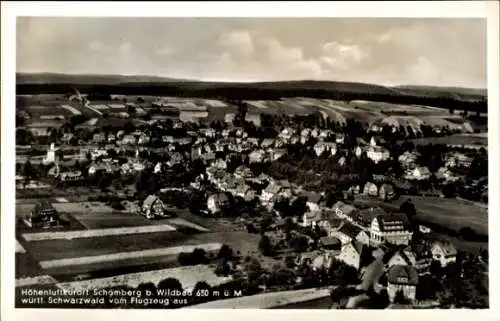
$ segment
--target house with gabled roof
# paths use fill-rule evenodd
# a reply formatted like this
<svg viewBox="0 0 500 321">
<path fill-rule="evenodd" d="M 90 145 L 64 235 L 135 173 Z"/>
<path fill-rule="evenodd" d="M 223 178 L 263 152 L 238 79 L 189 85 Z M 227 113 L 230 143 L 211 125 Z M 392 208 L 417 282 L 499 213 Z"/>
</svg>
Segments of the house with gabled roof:
<svg viewBox="0 0 500 321">
<path fill-rule="evenodd" d="M 457 251 L 451 242 L 439 241 L 440 240 L 433 242 L 431 248 L 431 252 L 434 260 L 440 262 L 441 266 L 444 267 L 451 263 L 454 263 L 456 260 Z"/>
<path fill-rule="evenodd" d="M 141 214 L 145 216 L 146 218 L 151 219 L 158 217 L 164 217 L 166 213 L 166 205 L 158 196 L 154 195 L 150 195 L 146 197 L 146 198 L 143 202 L 141 208 Z"/>
<path fill-rule="evenodd" d="M 387 242 L 396 245 L 408 245 L 413 235 L 409 222 L 405 214 L 389 214 L 385 215 L 377 215 L 372 221 L 370 228 L 370 245 L 377 246 L 385 242 Z"/>
<path fill-rule="evenodd" d="M 368 245 L 370 243 L 370 239 L 368 233 L 361 228 L 357 226 L 350 223 L 344 221 L 339 227 L 335 229 L 331 229 L 329 235 L 334 236 L 338 238 L 345 244 L 355 240 L 360 243 Z"/>
<path fill-rule="evenodd" d="M 361 261 L 361 256 L 364 246 L 365 245 L 355 240 L 343 245 L 340 254 L 336 258 L 341 261 L 355 268 L 355 269 L 359 269 Z"/>
<path fill-rule="evenodd" d="M 338 217 L 346 220 L 352 222 L 355 220 L 355 216 L 357 215 L 357 208 L 349 204 L 347 204 L 341 201 L 337 201 L 333 206 L 333 209 Z"/>
<path fill-rule="evenodd" d="M 389 270 L 387 274 L 387 279 L 388 283 L 387 290 L 390 302 L 393 302 L 397 296 L 398 292 L 401 292 L 406 300 L 414 301 L 416 296 L 416 288 L 419 282 L 418 274 L 415 268 L 411 266 L 407 265 L 393 265 Z"/>
</svg>

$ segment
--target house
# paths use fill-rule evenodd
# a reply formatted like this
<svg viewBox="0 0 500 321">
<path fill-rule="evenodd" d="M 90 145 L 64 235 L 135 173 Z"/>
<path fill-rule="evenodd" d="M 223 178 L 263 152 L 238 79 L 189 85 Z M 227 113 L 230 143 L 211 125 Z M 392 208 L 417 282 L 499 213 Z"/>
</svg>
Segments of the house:
<svg viewBox="0 0 500 321">
<path fill-rule="evenodd" d="M 228 196 L 224 193 L 218 193 L 212 195 L 208 197 L 207 202 L 207 208 L 210 214 L 215 215 L 228 208 L 229 204 L 229 200 Z"/>
<path fill-rule="evenodd" d="M 313 148 L 314 148 L 315 152 L 318 157 L 322 155 L 324 152 L 328 152 L 332 155 L 335 155 L 337 151 L 337 147 L 336 143 L 330 142 L 319 142 L 315 144 Z"/>
<path fill-rule="evenodd" d="M 261 200 L 264 204 L 270 201 L 272 197 L 276 196 L 282 189 L 282 187 L 275 182 L 273 181 L 272 180 L 264 190 L 262 190 L 260 198 Z"/>
<path fill-rule="evenodd" d="M 416 258 L 414 254 L 408 246 L 407 248 L 398 250 L 394 253 L 386 264 L 388 269 L 395 265 L 400 265 L 415 266 L 416 264 Z"/>
<path fill-rule="evenodd" d="M 351 242 L 354 240 L 362 244 L 369 245 L 370 241 L 369 235 L 361 228 L 355 225 L 345 222 L 338 227 L 338 228 L 330 230 L 329 236 L 333 236 L 339 238 L 343 244 Z"/>
<path fill-rule="evenodd" d="M 449 264 L 456 262 L 456 258 L 457 252 L 456 248 L 449 242 L 441 241 L 435 241 L 431 247 L 431 251 L 433 259 L 439 262 L 443 268 Z"/>
<path fill-rule="evenodd" d="M 396 196 L 395 190 L 392 184 L 389 184 L 385 183 L 384 185 L 383 183 L 379 189 L 379 195 L 380 199 L 385 200 L 383 201 L 393 200 Z"/>
<path fill-rule="evenodd" d="M 103 156 L 107 156 L 108 154 L 106 149 L 101 149 L 97 148 L 90 151 L 90 155 L 92 160 L 96 160 L 98 158 Z"/>
<path fill-rule="evenodd" d="M 309 128 L 306 128 L 302 129 L 302 130 L 300 134 L 301 137 L 307 137 L 307 138 L 309 137 L 311 133 L 311 129 Z"/>
<path fill-rule="evenodd" d="M 121 141 L 121 144 L 126 145 L 132 145 L 136 144 L 136 140 L 135 136 L 131 135 L 124 135 Z"/>
<path fill-rule="evenodd" d="M 137 144 L 142 145 L 148 144 L 150 141 L 150 137 L 148 135 L 142 134 L 140 135 L 139 135 L 137 140 Z"/>
<path fill-rule="evenodd" d="M 145 216 L 146 218 L 151 219 L 158 217 L 164 217 L 166 213 L 166 205 L 160 198 L 155 195 L 149 195 L 144 201 L 141 207 L 141 214 Z"/>
<path fill-rule="evenodd" d="M 373 162 L 377 163 L 381 161 L 384 161 L 390 158 L 390 154 L 388 150 L 380 146 L 378 146 L 374 138 L 375 137 L 372 137 L 370 142 L 370 146 L 368 148 L 366 153 L 367 157 L 371 159 Z"/>
<path fill-rule="evenodd" d="M 388 160 L 390 157 L 390 152 L 386 149 L 382 147 L 378 146 L 370 146 L 367 151 L 366 153 L 367 157 L 373 161 L 374 163 L 378 163 L 382 161 Z"/>
<path fill-rule="evenodd" d="M 171 153 L 169 161 L 167 163 L 168 166 L 171 167 L 178 164 L 182 164 L 182 163 L 184 160 L 183 154 L 176 152 L 172 154 Z"/>
<path fill-rule="evenodd" d="M 266 154 L 264 150 L 253 150 L 249 155 L 249 162 L 252 163 L 262 163 L 264 160 L 266 156 Z"/>
<path fill-rule="evenodd" d="M 363 192 L 364 195 L 373 196 L 378 196 L 378 187 L 374 183 L 368 182 L 364 185 Z"/>
<path fill-rule="evenodd" d="M 312 212 L 319 211 L 320 209 L 320 203 L 323 199 L 323 198 L 320 193 L 312 192 L 302 192 L 301 195 L 302 196 L 307 198 L 306 204 L 308 208 L 308 210 Z"/>
<path fill-rule="evenodd" d="M 385 242 L 387 242 L 396 245 L 408 245 L 412 237 L 413 233 L 410 229 L 408 220 L 405 214 L 388 214 L 386 215 L 379 215 L 373 219 L 370 229 L 370 245 L 377 246 Z"/>
<path fill-rule="evenodd" d="M 105 133 L 97 133 L 93 135 L 93 139 L 92 139 L 94 143 L 102 143 L 106 141 L 107 137 Z"/>
<path fill-rule="evenodd" d="M 158 162 L 155 166 L 153 171 L 156 175 L 157 174 L 162 172 L 163 164 L 160 162 Z"/>
<path fill-rule="evenodd" d="M 318 242 L 321 248 L 328 250 L 338 250 L 340 251 L 342 246 L 342 242 L 337 238 L 332 236 L 323 236 L 325 237 L 321 237 Z"/>
<path fill-rule="evenodd" d="M 369 207 L 358 211 L 356 216 L 354 219 L 358 225 L 359 225 L 367 229 L 369 229 L 371 225 L 374 218 L 380 215 L 387 215 L 387 213 L 383 208 L 379 207 Z"/>
<path fill-rule="evenodd" d="M 116 141 L 116 135 L 113 133 L 109 133 L 107 137 L 107 141 L 110 143 L 112 143 Z"/>
<path fill-rule="evenodd" d="M 415 167 L 415 168 L 406 172 L 405 177 L 406 179 L 411 180 L 426 180 L 430 178 L 432 174 L 428 168 L 426 167 Z"/>
<path fill-rule="evenodd" d="M 53 226 L 59 224 L 60 220 L 59 216 L 56 210 L 48 200 L 43 200 L 38 202 L 24 220 L 29 227 L 48 227 Z"/>
<path fill-rule="evenodd" d="M 436 175 L 436 178 L 451 182 L 453 182 L 459 180 L 460 178 L 453 173 L 449 168 L 445 167 L 441 167 L 435 175 Z"/>
<path fill-rule="evenodd" d="M 72 133 L 64 133 L 61 139 L 62 142 L 66 144 L 69 144 L 72 139 L 74 138 L 74 134 Z"/>
<path fill-rule="evenodd" d="M 55 147 L 55 143 L 51 143 L 46 155 L 43 159 L 42 162 L 44 165 L 52 164 L 50 163 L 55 163 L 59 162 L 62 158 L 62 154 L 59 147 Z"/>
<path fill-rule="evenodd" d="M 341 261 L 357 269 L 359 269 L 361 261 L 361 256 L 364 246 L 363 244 L 355 240 L 343 245 L 340 254 L 336 258 Z"/>
<path fill-rule="evenodd" d="M 449 155 L 448 155 L 445 160 L 445 166 L 449 168 L 459 167 L 460 168 L 468 168 L 472 165 L 473 157 L 471 157 L 465 154 L 461 153 L 453 153 Z"/>
<path fill-rule="evenodd" d="M 304 213 L 302 219 L 301 226 L 306 227 L 315 227 L 322 219 L 322 217 L 321 212 L 317 211 L 313 212 L 308 212 Z"/>
<path fill-rule="evenodd" d="M 213 162 L 212 162 L 211 166 L 216 167 L 214 168 L 225 169 L 223 170 L 227 169 L 227 162 L 223 159 L 218 158 Z"/>
<path fill-rule="evenodd" d="M 345 140 L 345 135 L 341 133 L 337 133 L 335 136 L 335 142 L 338 144 L 344 144 Z"/>
<path fill-rule="evenodd" d="M 287 154 L 287 153 L 286 149 L 271 149 L 269 153 L 271 161 L 275 161 L 281 158 Z"/>
<path fill-rule="evenodd" d="M 59 176 L 59 180 L 62 182 L 72 181 L 76 181 L 83 180 L 83 177 L 81 171 L 69 171 L 65 172 L 61 172 Z"/>
<path fill-rule="evenodd" d="M 387 290 L 390 302 L 394 302 L 398 292 L 402 293 L 404 298 L 412 303 L 415 299 L 416 293 L 416 288 L 418 285 L 419 280 L 417 271 L 414 267 L 406 265 L 393 265 L 389 270 L 387 274 L 387 279 L 388 283 Z"/>
<path fill-rule="evenodd" d="M 346 220 L 352 222 L 354 221 L 354 216 L 355 216 L 357 212 L 357 208 L 349 204 L 346 204 L 340 201 L 338 201 L 333 205 L 333 209 L 338 217 Z"/>
<path fill-rule="evenodd" d="M 408 151 L 405 152 L 398 157 L 398 161 L 399 161 L 402 167 L 406 169 L 415 167 L 418 158 L 418 154 Z"/>
<path fill-rule="evenodd" d="M 289 140 L 296 132 L 293 128 L 289 127 L 286 127 L 280 132 L 278 136 L 282 139 L 285 140 Z"/>
<path fill-rule="evenodd" d="M 270 148 L 270 147 L 274 146 L 275 140 L 270 138 L 265 138 L 261 143 L 260 147 L 264 149 Z"/>
<path fill-rule="evenodd" d="M 429 244 L 425 243 L 420 243 L 415 245 L 414 245 L 412 249 L 408 248 L 407 247 L 407 251 L 411 251 L 414 253 L 415 261 L 414 267 L 417 271 L 419 275 L 422 275 L 430 273 L 430 267 L 433 260 L 433 256 Z"/>
</svg>

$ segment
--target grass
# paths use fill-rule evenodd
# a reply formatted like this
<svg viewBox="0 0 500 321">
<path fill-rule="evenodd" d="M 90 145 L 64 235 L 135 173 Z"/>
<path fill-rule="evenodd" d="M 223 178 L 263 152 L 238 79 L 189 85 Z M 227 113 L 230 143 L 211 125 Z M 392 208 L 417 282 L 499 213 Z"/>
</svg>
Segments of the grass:
<svg viewBox="0 0 500 321">
<path fill-rule="evenodd" d="M 421 138 L 409 140 L 416 145 L 425 145 L 430 143 L 435 144 L 441 144 L 464 145 L 476 145 L 483 146 L 487 149 L 488 143 L 487 136 L 475 135 L 453 135 L 451 136 L 439 137 L 425 138 Z"/>
<path fill-rule="evenodd" d="M 181 246 L 164 248 L 160 248 L 149 250 L 123 252 L 85 257 L 85 256 L 70 258 L 53 260 L 43 261 L 39 262 L 40 266 L 45 269 L 49 268 L 66 267 L 70 268 L 73 266 L 91 264 L 111 262 L 116 263 L 121 260 L 132 259 L 149 258 L 170 255 L 177 255 L 183 252 L 191 252 L 196 248 L 201 248 L 208 252 L 219 250 L 222 244 L 218 243 L 209 243 L 207 244 L 185 245 Z"/>
</svg>

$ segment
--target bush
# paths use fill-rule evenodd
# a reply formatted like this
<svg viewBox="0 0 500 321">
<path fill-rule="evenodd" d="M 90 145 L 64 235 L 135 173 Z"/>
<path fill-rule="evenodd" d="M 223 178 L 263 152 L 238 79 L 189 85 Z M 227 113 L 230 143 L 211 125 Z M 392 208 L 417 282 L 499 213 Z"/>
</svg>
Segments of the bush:
<svg viewBox="0 0 500 321">
<path fill-rule="evenodd" d="M 186 252 L 181 252 L 178 256 L 178 260 L 179 264 L 184 265 L 193 265 L 204 264 L 208 262 L 207 254 L 205 250 L 203 249 L 195 248 L 192 253 Z"/>
</svg>

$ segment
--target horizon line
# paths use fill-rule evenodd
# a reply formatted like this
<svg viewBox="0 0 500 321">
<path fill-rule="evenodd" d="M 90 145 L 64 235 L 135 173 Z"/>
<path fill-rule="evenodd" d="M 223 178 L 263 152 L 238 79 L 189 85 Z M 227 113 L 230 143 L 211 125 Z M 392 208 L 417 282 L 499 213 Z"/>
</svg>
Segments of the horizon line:
<svg viewBox="0 0 500 321">
<path fill-rule="evenodd" d="M 193 78 L 176 77 L 147 74 L 122 74 L 100 73 L 73 73 L 44 71 L 34 72 L 16 71 L 16 76 L 19 74 L 39 75 L 44 74 L 48 74 L 68 76 L 97 76 L 132 77 L 150 77 L 159 78 L 189 82 L 202 82 L 225 83 L 245 83 L 249 84 L 256 83 L 268 83 L 291 82 L 311 81 L 312 82 L 337 82 L 344 83 L 365 84 L 391 88 L 395 88 L 404 86 L 419 87 L 448 88 L 456 88 L 480 90 L 488 90 L 488 87 L 461 86 L 451 85 L 444 85 L 440 86 L 434 85 L 417 85 L 409 83 L 410 84 L 388 84 L 357 81 L 350 81 L 318 79 L 293 79 L 271 80 L 229 80 Z"/>
</svg>

